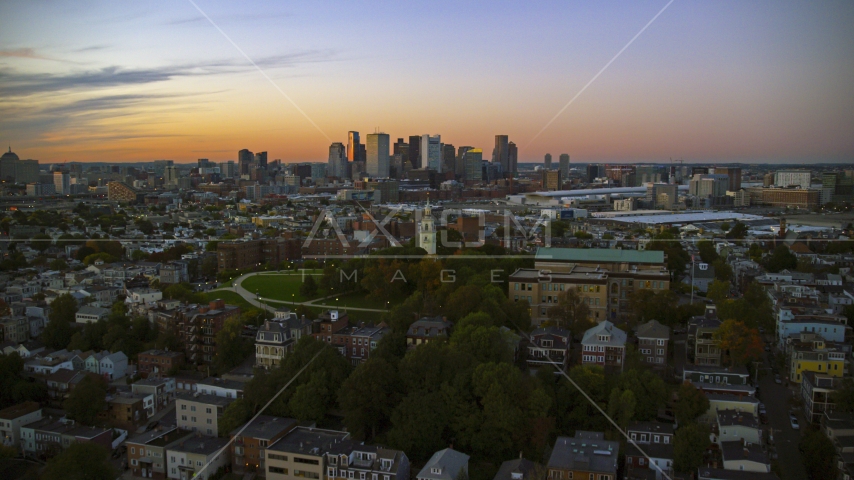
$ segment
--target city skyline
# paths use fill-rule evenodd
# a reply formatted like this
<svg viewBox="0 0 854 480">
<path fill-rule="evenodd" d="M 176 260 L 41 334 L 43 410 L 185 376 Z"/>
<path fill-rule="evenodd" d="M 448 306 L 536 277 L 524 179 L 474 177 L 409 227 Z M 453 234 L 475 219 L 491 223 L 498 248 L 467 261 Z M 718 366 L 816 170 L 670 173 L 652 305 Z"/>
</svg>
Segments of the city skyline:
<svg viewBox="0 0 854 480">
<path fill-rule="evenodd" d="M 850 162 L 854 157 L 854 98 L 847 91 L 854 78 L 854 5 L 843 2 L 672 3 L 597 79 L 596 75 L 668 2 L 547 4 L 484 7 L 441 3 L 363 7 L 344 3 L 281 6 L 270 1 L 239 5 L 214 2 L 195 2 L 211 23 L 188 1 L 157 6 L 59 2 L 50 5 L 11 1 L 0 4 L 0 97 L 0 141 L 22 156 L 43 162 L 137 162 L 168 158 L 184 164 L 205 157 L 215 162 L 234 160 L 239 149 L 249 146 L 269 152 L 269 160 L 325 162 L 332 142 L 348 143 L 347 131 L 372 132 L 378 124 L 393 138 L 436 133 L 444 143 L 481 148 L 489 160 L 496 135 L 507 135 L 518 147 L 518 163 L 542 162 L 545 154 L 569 153 L 573 163 L 667 162 L 672 156 L 690 163 L 791 163 Z M 597 80 L 537 138 L 538 132 L 593 78 Z M 512 26 L 513 36 L 487 28 L 496 22 Z M 352 34 L 351 21 L 365 34 Z M 261 71 L 240 54 L 243 50 Z"/>
</svg>

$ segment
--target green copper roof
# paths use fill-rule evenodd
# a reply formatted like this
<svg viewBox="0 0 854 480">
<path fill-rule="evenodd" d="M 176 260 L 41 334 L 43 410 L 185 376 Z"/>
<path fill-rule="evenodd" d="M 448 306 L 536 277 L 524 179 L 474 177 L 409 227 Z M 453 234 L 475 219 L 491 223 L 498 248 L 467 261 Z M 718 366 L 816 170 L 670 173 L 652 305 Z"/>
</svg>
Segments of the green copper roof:
<svg viewBox="0 0 854 480">
<path fill-rule="evenodd" d="M 664 262 L 664 255 L 663 251 L 651 250 L 640 251 L 636 250 L 601 249 L 561 248 L 541 247 L 537 250 L 535 261 L 550 261 L 583 262 L 587 263 L 596 262 L 604 262 L 660 264 Z"/>
</svg>

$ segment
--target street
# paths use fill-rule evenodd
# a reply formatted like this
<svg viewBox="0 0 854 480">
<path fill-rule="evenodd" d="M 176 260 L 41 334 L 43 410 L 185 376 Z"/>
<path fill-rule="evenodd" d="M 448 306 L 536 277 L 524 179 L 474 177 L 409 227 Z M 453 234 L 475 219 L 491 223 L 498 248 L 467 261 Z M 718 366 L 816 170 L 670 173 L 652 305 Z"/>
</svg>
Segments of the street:
<svg viewBox="0 0 854 480">
<path fill-rule="evenodd" d="M 800 480 L 807 477 L 798 446 L 801 430 L 792 429 L 789 420 L 789 414 L 791 407 L 789 401 L 792 396 L 792 391 L 783 385 L 774 383 L 774 374 L 767 371 L 760 381 L 761 401 L 765 404 L 769 423 L 766 427 L 773 429 L 774 445 L 777 451 L 782 480 Z M 796 414 L 802 429 L 807 427 L 800 408 Z M 765 367 L 770 366 L 767 354 L 764 354 L 763 362 Z"/>
</svg>

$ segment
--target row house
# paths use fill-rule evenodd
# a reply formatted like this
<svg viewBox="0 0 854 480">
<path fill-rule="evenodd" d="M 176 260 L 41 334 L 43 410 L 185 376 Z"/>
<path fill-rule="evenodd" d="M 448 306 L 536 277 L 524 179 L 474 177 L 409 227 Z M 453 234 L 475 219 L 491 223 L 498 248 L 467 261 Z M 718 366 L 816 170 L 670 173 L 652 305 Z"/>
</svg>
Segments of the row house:
<svg viewBox="0 0 854 480">
<path fill-rule="evenodd" d="M 112 429 L 76 425 L 74 421 L 65 418 L 45 417 L 40 420 L 21 427 L 21 445 L 25 455 L 45 460 L 53 457 L 60 453 L 76 442 L 90 442 L 98 444 L 108 449 L 112 449 Z"/>
<path fill-rule="evenodd" d="M 720 445 L 724 442 L 739 441 L 749 444 L 754 444 L 761 445 L 763 430 L 756 416 L 749 412 L 744 412 L 727 409 L 717 411 L 716 423 L 718 444 Z"/>
<path fill-rule="evenodd" d="M 715 333 L 722 323 L 717 317 L 716 312 L 716 306 L 712 304 L 707 304 L 704 315 L 691 318 L 688 323 L 688 334 L 686 343 L 686 347 L 689 361 L 696 365 L 720 366 L 722 363 L 722 352 L 715 338 Z"/>
<path fill-rule="evenodd" d="M 131 391 L 135 394 L 146 395 L 150 395 L 153 399 L 152 405 L 147 410 L 147 415 L 151 416 L 161 409 L 167 406 L 171 400 L 175 398 L 176 392 L 176 382 L 174 378 L 166 378 L 151 377 L 139 380 L 131 384 Z"/>
<path fill-rule="evenodd" d="M 2 341 L 6 341 L 16 343 L 23 343 L 30 340 L 30 322 L 29 317 L 22 315 L 15 316 L 11 316 L 0 319 L 0 332 Z"/>
<path fill-rule="evenodd" d="M 211 364 L 216 354 L 216 336 L 223 327 L 226 321 L 233 318 L 239 318 L 241 311 L 240 307 L 232 305 L 226 305 L 223 300 L 217 299 L 204 306 L 192 305 L 185 309 L 179 309 L 177 313 L 179 333 L 182 341 L 186 347 L 185 356 L 190 363 L 197 364 Z"/>
<path fill-rule="evenodd" d="M 469 463 L 470 457 L 451 448 L 447 448 L 442 450 L 435 452 L 416 476 L 416 480 L 440 480 L 464 478 L 468 478 L 469 472 Z"/>
<path fill-rule="evenodd" d="M 545 365 L 549 365 L 556 366 L 561 369 L 565 369 L 569 361 L 570 356 L 571 338 L 571 334 L 568 330 L 555 327 L 549 327 L 535 329 L 530 335 L 530 340 L 528 346 L 527 365 L 531 368 L 536 368 Z"/>
<path fill-rule="evenodd" d="M 230 457 L 227 447 L 229 438 L 211 438 L 199 436 L 195 436 L 172 444 L 166 451 L 167 459 L 167 478 L 178 480 L 195 479 L 206 480 L 214 476 L 219 468 L 230 465 Z"/>
<path fill-rule="evenodd" d="M 137 361 L 137 373 L 144 378 L 166 376 L 169 372 L 178 370 L 184 363 L 184 352 L 152 349 L 138 354 Z"/>
<path fill-rule="evenodd" d="M 643 362 L 658 369 L 664 367 L 667 363 L 669 353 L 668 349 L 670 338 L 670 328 L 660 323 L 656 320 L 652 320 L 648 322 L 640 325 L 636 328 L 636 336 L 638 340 L 638 351 L 642 356 Z"/>
<path fill-rule="evenodd" d="M 16 352 L 21 358 L 26 359 L 37 355 L 45 351 L 45 347 L 40 341 L 33 340 L 25 343 L 17 344 L 13 342 L 3 342 L 2 354 L 9 355 Z"/>
<path fill-rule="evenodd" d="M 369 325 L 363 323 L 359 326 L 353 326 L 343 329 L 334 335 L 333 344 L 337 346 L 339 351 L 354 365 L 366 362 L 372 352 L 377 346 L 382 337 L 389 333 L 390 329 L 383 323 L 377 326 Z"/>
<path fill-rule="evenodd" d="M 638 476 L 639 471 L 649 470 L 654 472 L 656 480 L 664 478 L 672 478 L 673 470 L 674 429 L 672 425 L 656 422 L 631 422 L 625 430 L 631 441 L 627 444 L 625 458 L 627 474 Z"/>
<path fill-rule="evenodd" d="M 243 382 L 214 377 L 209 377 L 196 383 L 194 390 L 202 395 L 211 395 L 231 399 L 242 398 L 245 384 Z"/>
<path fill-rule="evenodd" d="M 20 435 L 20 430 L 22 426 L 36 422 L 42 419 L 42 410 L 40 406 L 37 402 L 28 401 L 8 407 L 0 411 L 0 440 L 3 446 L 19 449 Z"/>
<path fill-rule="evenodd" d="M 330 480 L 360 479 L 369 480 L 409 480 L 410 461 L 404 452 L 370 445 L 361 444 L 348 440 L 334 444 L 325 454 L 326 460 L 326 478 Z"/>
<path fill-rule="evenodd" d="M 328 344 L 333 344 L 333 335 L 337 333 L 349 325 L 349 318 L 346 312 L 342 313 L 337 310 L 328 310 L 320 314 L 313 320 L 312 331 L 312 335 L 315 339 L 320 340 Z"/>
<path fill-rule="evenodd" d="M 326 478 L 327 467 L 326 456 L 337 444 L 349 439 L 350 434 L 345 432 L 298 426 L 269 446 L 264 453 L 266 461 L 266 479 L 271 480 L 283 480 L 293 478 L 312 478 L 317 479 Z"/>
<path fill-rule="evenodd" d="M 135 394 L 124 392 L 117 392 L 107 396 L 107 409 L 100 417 L 114 424 L 131 429 L 141 422 L 148 419 L 148 412 L 153 410 L 154 398 L 152 395 Z"/>
<path fill-rule="evenodd" d="M 176 396 L 176 407 L 177 427 L 197 432 L 208 437 L 216 437 L 218 434 L 219 420 L 222 416 L 225 409 L 234 399 L 207 394 L 207 395 L 197 393 L 193 394 L 182 393 Z"/>
<path fill-rule="evenodd" d="M 787 357 L 790 363 L 789 370 L 789 380 L 794 383 L 800 383 L 804 372 L 814 372 L 842 378 L 846 373 L 846 357 L 851 355 L 851 345 L 839 344 L 825 341 L 821 335 L 816 333 L 801 333 L 798 337 L 793 336 L 786 339 L 787 349 Z"/>
<path fill-rule="evenodd" d="M 284 418 L 265 415 L 259 415 L 249 423 L 234 430 L 230 435 L 233 440 L 230 447 L 233 471 L 240 475 L 250 472 L 257 472 L 261 477 L 266 473 L 265 450 L 270 446 L 293 430 L 297 425 L 297 421 L 290 418 Z"/>
<path fill-rule="evenodd" d="M 617 480 L 618 458 L 620 446 L 618 442 L 605 440 L 603 432 L 591 432 L 578 430 L 573 437 L 560 436 L 556 440 L 546 466 L 549 479 L 581 479 L 594 478 L 598 480 Z"/>
<path fill-rule="evenodd" d="M 152 478 L 158 480 L 165 480 L 167 476 L 167 448 L 193 438 L 197 433 L 175 427 L 158 427 L 153 430 L 146 432 L 126 441 L 128 467 L 133 473 L 133 477 Z"/>
<path fill-rule="evenodd" d="M 582 365 L 598 365 L 606 368 L 622 371 L 625 360 L 625 346 L 628 335 L 607 320 L 587 330 L 584 334 L 581 342 L 582 348 Z"/>
<path fill-rule="evenodd" d="M 82 370 L 61 369 L 46 376 L 45 379 L 48 391 L 49 398 L 56 404 L 61 404 L 67 398 L 70 393 L 82 380 L 88 376 L 99 379 L 99 377 L 89 372 Z"/>
<path fill-rule="evenodd" d="M 109 309 L 86 305 L 79 308 L 75 315 L 75 322 L 83 324 L 88 323 L 94 323 L 100 320 L 106 320 L 106 319 L 110 313 Z"/>
<path fill-rule="evenodd" d="M 842 386 L 842 378 L 811 372 L 806 372 L 802 374 L 801 389 L 801 397 L 806 418 L 811 423 L 819 423 L 825 412 L 832 412 L 835 405 L 832 394 Z"/>
<path fill-rule="evenodd" d="M 48 375 L 56 372 L 61 369 L 74 370 L 75 365 L 72 359 L 80 353 L 79 351 L 71 352 L 64 349 L 45 354 L 34 356 L 24 364 L 25 371 L 39 375 Z"/>
<path fill-rule="evenodd" d="M 453 324 L 444 317 L 438 316 L 433 318 L 429 317 L 423 317 L 411 324 L 406 333 L 406 340 L 407 348 L 411 349 L 421 344 L 436 341 L 443 341 L 449 339 Z"/>
<path fill-rule="evenodd" d="M 713 425 L 716 421 L 718 411 L 727 410 L 738 411 L 744 413 L 749 413 L 758 419 L 760 401 L 753 396 L 747 395 L 723 393 L 705 393 L 709 401 L 709 408 L 706 413 L 700 416 L 699 421 Z"/>
<path fill-rule="evenodd" d="M 771 467 L 769 458 L 760 444 L 746 444 L 741 441 L 728 441 L 720 443 L 720 449 L 724 470 L 731 470 L 753 472 L 769 473 Z"/>
</svg>

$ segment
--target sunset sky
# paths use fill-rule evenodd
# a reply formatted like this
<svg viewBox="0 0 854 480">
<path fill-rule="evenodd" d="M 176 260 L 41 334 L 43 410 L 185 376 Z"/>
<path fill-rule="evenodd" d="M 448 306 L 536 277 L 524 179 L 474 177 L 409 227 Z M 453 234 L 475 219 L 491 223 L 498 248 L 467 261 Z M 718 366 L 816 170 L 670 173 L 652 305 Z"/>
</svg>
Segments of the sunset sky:
<svg viewBox="0 0 854 480">
<path fill-rule="evenodd" d="M 445 2 L 312 2 L 181 0 L 133 2 L 6 0 L 0 2 L 0 142 L 21 156 L 47 162 L 66 161 L 235 160 L 239 148 L 269 152 L 269 160 L 326 161 L 329 143 L 346 141 L 348 130 L 358 130 L 364 136 L 378 128 L 395 138 L 437 132 L 444 142 L 492 150 L 495 134 L 507 134 L 519 147 L 519 162 L 542 161 L 544 153 L 569 153 L 573 161 L 666 161 L 670 157 L 700 162 L 854 162 L 854 3 L 850 1 L 675 0 L 539 137 L 533 138 L 669 1 Z M 265 73 L 257 71 L 226 35 Z M 193 1 L 225 34 L 204 18 Z"/>
</svg>

